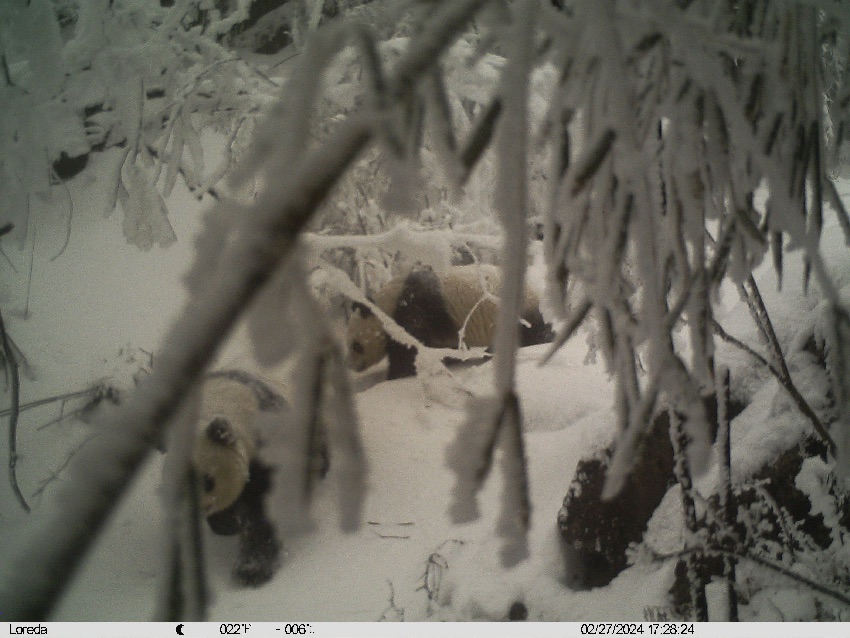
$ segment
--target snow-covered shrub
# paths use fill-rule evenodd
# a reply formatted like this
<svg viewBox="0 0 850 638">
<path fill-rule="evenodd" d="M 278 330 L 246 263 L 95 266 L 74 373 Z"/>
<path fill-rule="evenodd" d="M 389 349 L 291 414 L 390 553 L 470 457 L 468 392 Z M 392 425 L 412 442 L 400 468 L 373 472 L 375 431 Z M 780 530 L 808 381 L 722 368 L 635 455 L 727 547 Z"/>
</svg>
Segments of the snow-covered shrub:
<svg viewBox="0 0 850 638">
<path fill-rule="evenodd" d="M 114 173 L 114 195 L 105 213 L 109 214 L 119 201 L 124 212 L 124 232 L 128 241 L 147 251 L 154 245 L 168 246 L 175 240 L 166 200 L 179 177 L 200 197 L 211 190 L 243 152 L 261 106 L 280 90 L 277 84 L 216 41 L 240 15 L 238 11 L 224 17 L 214 11 L 198 17 L 196 3 L 178 3 L 168 8 L 154 2 L 93 2 L 37 0 L 26 4 L 6 3 L 0 8 L 5 79 L 0 88 L 0 109 L 4 113 L 0 142 L 0 199 L 5 220 L 13 221 L 19 241 L 25 241 L 30 195 L 50 196 L 50 185 L 83 169 L 91 152 L 119 146 L 123 152 Z M 227 138 L 227 151 L 220 165 L 209 165 L 200 143 L 207 130 Z"/>
</svg>

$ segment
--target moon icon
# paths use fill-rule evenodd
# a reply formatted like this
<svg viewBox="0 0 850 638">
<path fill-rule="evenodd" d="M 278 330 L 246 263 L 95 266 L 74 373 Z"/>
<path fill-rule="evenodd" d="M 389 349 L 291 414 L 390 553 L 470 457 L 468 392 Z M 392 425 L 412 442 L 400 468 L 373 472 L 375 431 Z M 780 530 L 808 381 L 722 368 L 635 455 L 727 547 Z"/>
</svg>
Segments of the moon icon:
<svg viewBox="0 0 850 638">
<path fill-rule="evenodd" d="M 178 624 L 176 627 L 176 632 L 178 635 L 183 636 L 183 629 L 184 625 L 182 624 Z"/>
</svg>

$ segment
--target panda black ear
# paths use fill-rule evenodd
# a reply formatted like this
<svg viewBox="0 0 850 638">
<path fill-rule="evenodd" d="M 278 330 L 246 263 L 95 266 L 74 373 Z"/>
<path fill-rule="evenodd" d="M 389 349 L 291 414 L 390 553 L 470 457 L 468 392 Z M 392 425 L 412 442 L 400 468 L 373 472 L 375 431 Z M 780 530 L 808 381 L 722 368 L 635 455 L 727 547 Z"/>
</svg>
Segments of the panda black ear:
<svg viewBox="0 0 850 638">
<path fill-rule="evenodd" d="M 202 476 L 202 483 L 203 489 L 205 493 L 211 493 L 215 490 L 216 484 L 215 476 L 211 474 L 207 473 Z"/>
<path fill-rule="evenodd" d="M 351 308 L 352 313 L 358 312 L 363 318 L 367 318 L 373 314 L 370 308 L 364 304 L 356 301 L 352 301 Z"/>
<path fill-rule="evenodd" d="M 232 427 L 227 419 L 220 417 L 215 417 L 209 424 L 206 429 L 206 434 L 210 441 L 216 444 L 227 446 L 233 446 L 236 442 L 236 437 Z"/>
</svg>

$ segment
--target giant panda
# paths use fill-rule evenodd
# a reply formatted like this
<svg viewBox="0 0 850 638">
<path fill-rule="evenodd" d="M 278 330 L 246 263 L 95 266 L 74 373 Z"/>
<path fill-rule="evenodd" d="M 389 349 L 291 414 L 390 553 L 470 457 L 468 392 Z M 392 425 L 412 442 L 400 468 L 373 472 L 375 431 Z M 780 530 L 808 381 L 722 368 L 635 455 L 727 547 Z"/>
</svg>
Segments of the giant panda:
<svg viewBox="0 0 850 638">
<path fill-rule="evenodd" d="M 239 535 L 239 551 L 233 571 L 234 580 L 239 584 L 256 587 L 270 580 L 279 566 L 282 545 L 265 511 L 264 499 L 271 486 L 272 469 L 259 460 L 258 451 L 260 444 L 254 420 L 263 413 L 279 413 L 283 417 L 288 404 L 279 391 L 259 378 L 242 370 L 221 370 L 205 375 L 200 390 L 200 404 L 192 456 L 193 469 L 200 483 L 199 506 L 213 532 L 220 535 Z M 311 460 L 317 473 L 323 477 L 328 467 L 326 447 L 317 451 L 318 460 Z"/>
<path fill-rule="evenodd" d="M 489 347 L 493 342 L 498 308 L 497 300 L 501 284 L 501 271 L 493 265 L 466 265 L 453 267 L 439 273 L 427 268 L 414 270 L 407 275 L 393 279 L 375 295 L 374 304 L 425 346 L 435 348 L 460 348 L 460 330 L 463 329 L 463 341 L 467 347 Z M 350 367 L 360 372 L 388 356 L 388 380 L 415 375 L 415 348 L 403 345 L 389 337 L 377 316 L 364 304 L 355 304 L 348 325 L 347 341 Z M 552 329 L 542 318 L 537 295 L 526 287 L 520 332 L 520 345 L 525 346 L 552 341 Z"/>
</svg>

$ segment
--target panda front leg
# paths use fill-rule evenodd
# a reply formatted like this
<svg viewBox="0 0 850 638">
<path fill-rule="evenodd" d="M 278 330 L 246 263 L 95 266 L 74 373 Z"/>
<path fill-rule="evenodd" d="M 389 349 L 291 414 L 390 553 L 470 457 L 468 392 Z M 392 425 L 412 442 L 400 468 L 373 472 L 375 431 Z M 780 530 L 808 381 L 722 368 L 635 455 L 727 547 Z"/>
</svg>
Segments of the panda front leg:
<svg viewBox="0 0 850 638">
<path fill-rule="evenodd" d="M 274 527 L 264 516 L 257 516 L 250 519 L 246 524 L 240 535 L 240 545 L 239 552 L 233 572 L 233 577 L 236 582 L 242 585 L 253 587 L 261 586 L 270 580 L 279 569 L 282 544 L 276 534 Z"/>
<path fill-rule="evenodd" d="M 416 373 L 416 365 L 415 363 L 417 352 L 415 348 L 390 340 L 387 346 L 388 362 L 387 380 L 392 380 L 414 376 Z"/>
<path fill-rule="evenodd" d="M 240 533 L 240 547 L 233 573 L 234 580 L 243 585 L 257 587 L 269 581 L 280 567 L 282 544 L 277 536 L 275 528 L 266 515 L 264 501 L 271 484 L 271 470 L 254 461 L 250 468 L 250 479 L 239 499 L 242 523 Z"/>
</svg>

